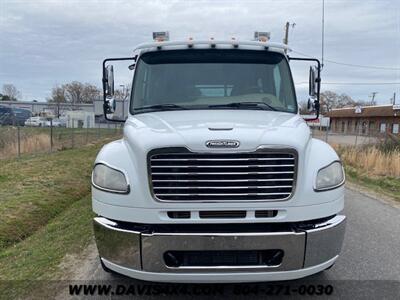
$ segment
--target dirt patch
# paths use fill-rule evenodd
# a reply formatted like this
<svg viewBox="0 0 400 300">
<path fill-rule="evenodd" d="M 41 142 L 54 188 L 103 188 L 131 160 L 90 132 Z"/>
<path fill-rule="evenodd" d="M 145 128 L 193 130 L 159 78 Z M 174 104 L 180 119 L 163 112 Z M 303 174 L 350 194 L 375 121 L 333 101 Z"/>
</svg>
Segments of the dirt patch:
<svg viewBox="0 0 400 300">
<path fill-rule="evenodd" d="M 65 280 L 87 280 L 93 278 L 95 272 L 102 271 L 104 270 L 99 270 L 99 260 L 97 248 L 93 239 L 88 247 L 80 253 L 72 254 L 67 254 L 63 260 L 59 265 L 58 270 L 59 268 L 61 277 L 56 279 Z"/>
</svg>

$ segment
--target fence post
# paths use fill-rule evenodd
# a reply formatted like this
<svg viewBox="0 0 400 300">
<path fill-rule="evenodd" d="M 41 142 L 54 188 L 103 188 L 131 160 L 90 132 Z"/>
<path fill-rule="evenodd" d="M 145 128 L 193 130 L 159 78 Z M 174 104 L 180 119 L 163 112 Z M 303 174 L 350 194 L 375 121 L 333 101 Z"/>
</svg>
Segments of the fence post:
<svg viewBox="0 0 400 300">
<path fill-rule="evenodd" d="M 88 134 L 89 130 L 88 132 L 89 126 L 87 122 L 86 127 L 86 140 L 85 144 L 89 143 L 88 142 Z"/>
<path fill-rule="evenodd" d="M 50 119 L 50 152 L 54 151 L 53 150 L 53 119 Z"/>
<path fill-rule="evenodd" d="M 356 133 L 355 142 L 355 146 L 357 146 L 357 141 L 359 130 L 359 125 L 357 122 L 356 129 Z"/>
<path fill-rule="evenodd" d="M 328 142 L 328 138 L 330 125 L 328 124 L 326 127 L 325 138 L 325 142 L 329 143 Z"/>
<path fill-rule="evenodd" d="M 17 154 L 19 158 L 21 154 L 20 145 L 20 127 L 17 123 Z"/>
<path fill-rule="evenodd" d="M 71 127 L 71 147 L 73 150 L 74 146 L 74 119 L 71 119 L 72 123 L 70 124 L 72 124 Z"/>
</svg>

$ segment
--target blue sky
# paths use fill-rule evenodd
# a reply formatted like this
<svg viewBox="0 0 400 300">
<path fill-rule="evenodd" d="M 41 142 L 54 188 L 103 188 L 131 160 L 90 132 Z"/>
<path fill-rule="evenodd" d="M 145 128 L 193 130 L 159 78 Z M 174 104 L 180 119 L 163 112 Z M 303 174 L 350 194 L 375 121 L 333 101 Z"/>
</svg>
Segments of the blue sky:
<svg viewBox="0 0 400 300">
<path fill-rule="evenodd" d="M 321 22 L 322 0 L 294 1 L 78 1 L 36 1 L 0 0 L 0 87 L 6 83 L 13 83 L 21 92 L 24 100 L 45 100 L 54 85 L 77 80 L 101 86 L 101 62 L 105 57 L 120 56 L 130 56 L 136 44 L 151 41 L 151 31 L 169 30 L 171 39 L 203 38 L 230 38 L 234 36 L 241 40 L 251 39 L 255 30 L 272 32 L 272 41 L 282 42 L 285 21 L 297 24 L 290 30 L 289 44 L 296 51 L 321 59 Z M 351 1 L 325 0 L 325 63 L 322 90 L 333 90 L 340 93 L 344 92 L 356 99 L 368 100 L 371 92 L 377 92 L 378 103 L 388 103 L 395 91 L 400 103 L 400 84 L 372 85 L 376 83 L 389 83 L 400 82 L 400 1 Z M 293 67 L 296 84 L 306 81 L 308 66 L 298 64 Z M 306 98 L 305 91 L 307 85 L 298 84 L 298 100 Z M 332 62 L 381 67 L 388 69 L 344 66 Z M 370 83 L 371 85 L 353 85 L 349 83 Z M 130 81 L 127 77 L 121 81 Z"/>
</svg>

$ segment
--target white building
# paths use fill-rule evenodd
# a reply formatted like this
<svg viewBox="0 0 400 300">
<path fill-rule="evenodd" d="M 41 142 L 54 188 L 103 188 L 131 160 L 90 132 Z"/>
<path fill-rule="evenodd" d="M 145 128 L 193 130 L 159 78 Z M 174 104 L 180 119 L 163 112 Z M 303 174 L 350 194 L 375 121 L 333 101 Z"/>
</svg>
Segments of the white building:
<svg viewBox="0 0 400 300">
<path fill-rule="evenodd" d="M 94 128 L 95 126 L 95 119 L 94 112 L 82 111 L 67 111 L 65 114 L 67 122 L 67 127 L 72 128 Z"/>
</svg>

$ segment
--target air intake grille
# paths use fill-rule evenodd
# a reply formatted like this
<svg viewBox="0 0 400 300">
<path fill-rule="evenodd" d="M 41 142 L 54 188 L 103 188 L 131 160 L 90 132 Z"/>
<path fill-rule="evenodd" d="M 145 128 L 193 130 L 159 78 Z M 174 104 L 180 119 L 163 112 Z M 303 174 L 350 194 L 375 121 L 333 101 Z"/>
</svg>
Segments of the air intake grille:
<svg viewBox="0 0 400 300">
<path fill-rule="evenodd" d="M 152 192 L 157 199 L 163 201 L 246 201 L 272 201 L 288 199 L 292 194 L 296 177 L 296 166 L 297 156 L 295 151 L 286 149 L 272 151 L 268 150 L 246 153 L 194 153 L 181 148 L 153 150 L 149 155 L 149 169 Z"/>
</svg>

